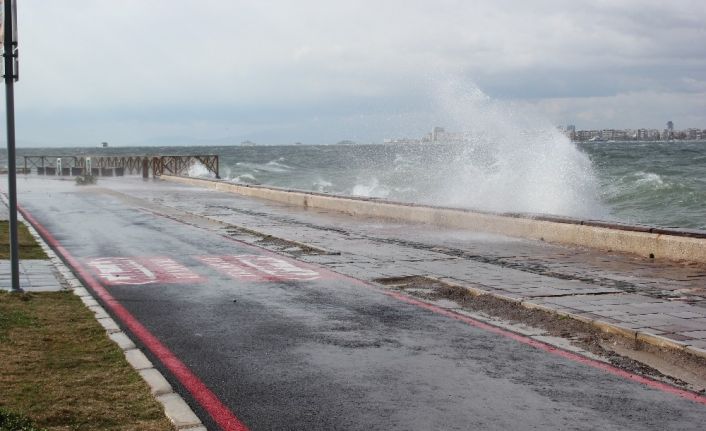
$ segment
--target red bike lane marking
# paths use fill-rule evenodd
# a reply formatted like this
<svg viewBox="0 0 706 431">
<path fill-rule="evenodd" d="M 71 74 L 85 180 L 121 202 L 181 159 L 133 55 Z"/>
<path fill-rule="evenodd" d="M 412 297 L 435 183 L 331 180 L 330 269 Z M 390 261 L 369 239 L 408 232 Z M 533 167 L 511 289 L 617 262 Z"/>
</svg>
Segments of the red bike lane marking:
<svg viewBox="0 0 706 431">
<path fill-rule="evenodd" d="M 168 257 L 101 257 L 91 258 L 85 261 L 86 263 L 103 282 L 109 285 L 143 285 L 156 283 L 173 284 L 182 284 L 203 283 L 205 279 L 185 266 Z"/>
<path fill-rule="evenodd" d="M 247 281 L 309 281 L 318 280 L 322 278 L 321 272 L 299 265 L 296 261 L 280 257 L 256 254 L 238 254 L 236 255 L 210 256 L 195 256 L 197 260 L 230 277 Z"/>
<path fill-rule="evenodd" d="M 53 236 L 46 228 L 42 225 L 26 210 L 18 206 L 18 209 L 27 221 L 29 221 L 45 240 L 63 259 L 103 302 L 122 323 L 145 345 L 188 391 L 199 404 L 224 431 L 249 431 L 246 425 L 241 422 L 234 414 L 178 357 L 144 326 L 97 281 Z"/>
</svg>

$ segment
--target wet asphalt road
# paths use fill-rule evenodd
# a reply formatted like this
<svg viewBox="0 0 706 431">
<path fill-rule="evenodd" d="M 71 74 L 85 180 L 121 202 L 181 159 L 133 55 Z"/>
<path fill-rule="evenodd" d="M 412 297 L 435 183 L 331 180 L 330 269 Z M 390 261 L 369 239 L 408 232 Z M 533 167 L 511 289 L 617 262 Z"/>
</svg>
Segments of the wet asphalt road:
<svg viewBox="0 0 706 431">
<path fill-rule="evenodd" d="M 183 362 L 252 430 L 280 429 L 353 430 L 430 430 L 587 429 L 701 430 L 706 422 L 706 407 L 517 342 L 391 297 L 382 291 L 344 276 L 220 236 L 216 233 L 155 215 L 91 188 L 79 188 L 68 182 L 35 180 L 20 183 L 20 202 L 123 306 Z M 167 370 L 146 352 L 211 430 L 219 429 L 207 413 Z"/>
</svg>

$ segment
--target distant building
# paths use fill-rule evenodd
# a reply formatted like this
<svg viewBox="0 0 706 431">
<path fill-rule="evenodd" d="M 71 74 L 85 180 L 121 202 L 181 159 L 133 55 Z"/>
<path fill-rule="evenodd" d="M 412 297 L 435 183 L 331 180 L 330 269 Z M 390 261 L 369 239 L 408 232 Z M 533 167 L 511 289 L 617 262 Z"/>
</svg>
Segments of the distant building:
<svg viewBox="0 0 706 431">
<path fill-rule="evenodd" d="M 589 139 L 589 132 L 585 130 L 579 130 L 576 134 L 576 139 L 579 141 L 585 141 Z"/>
<path fill-rule="evenodd" d="M 400 138 L 385 138 L 383 141 L 384 144 L 418 144 L 423 141 L 418 139 Z"/>
<path fill-rule="evenodd" d="M 568 136 L 571 140 L 575 140 L 576 138 L 576 129 L 575 125 L 568 125 L 566 129 L 566 132 Z"/>
<path fill-rule="evenodd" d="M 600 138 L 604 140 L 613 140 L 615 139 L 615 135 L 617 131 L 613 129 L 603 129 L 600 134 Z"/>
<path fill-rule="evenodd" d="M 431 135 L 430 137 L 432 142 L 436 142 L 443 139 L 443 135 L 445 134 L 445 129 L 441 127 L 437 126 L 434 126 L 432 130 Z"/>
<path fill-rule="evenodd" d="M 623 141 L 628 140 L 629 136 L 629 134 L 627 130 L 614 130 L 613 135 L 613 140 Z"/>
<path fill-rule="evenodd" d="M 686 135 L 687 135 L 686 139 L 693 140 L 698 140 L 706 138 L 706 134 L 705 136 L 700 129 L 694 128 L 690 128 L 686 130 Z"/>
<path fill-rule="evenodd" d="M 674 124 L 671 120 L 666 123 L 666 129 L 664 130 L 663 139 L 665 140 L 669 140 L 674 139 Z"/>
<path fill-rule="evenodd" d="M 461 144 L 471 141 L 472 135 L 466 132 L 448 132 L 442 127 L 436 126 L 432 128 L 431 132 L 426 134 L 420 138 L 415 139 L 409 138 L 385 138 L 383 141 L 384 144 L 421 144 L 419 143 L 428 144 Z"/>
</svg>

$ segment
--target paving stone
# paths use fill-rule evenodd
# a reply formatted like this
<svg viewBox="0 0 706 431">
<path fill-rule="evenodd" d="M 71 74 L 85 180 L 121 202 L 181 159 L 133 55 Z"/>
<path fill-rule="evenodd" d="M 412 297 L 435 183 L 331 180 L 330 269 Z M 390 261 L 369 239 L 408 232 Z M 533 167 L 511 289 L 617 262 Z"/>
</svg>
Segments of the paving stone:
<svg viewBox="0 0 706 431">
<path fill-rule="evenodd" d="M 89 306 L 88 308 L 92 311 L 93 311 L 97 319 L 105 318 L 109 318 L 110 317 L 103 307 L 99 306 Z"/>
<path fill-rule="evenodd" d="M 116 332 L 120 331 L 120 329 L 116 322 L 111 318 L 98 318 L 97 320 L 104 328 L 108 333 Z"/>
<path fill-rule="evenodd" d="M 158 396 L 155 398 L 164 406 L 165 414 L 174 425 L 179 429 L 187 427 L 192 427 L 201 425 L 201 422 L 188 405 L 179 395 L 172 393 Z"/>
<path fill-rule="evenodd" d="M 137 370 L 141 370 L 146 369 L 154 367 L 151 362 L 140 350 L 136 349 L 129 349 L 124 352 L 126 358 L 133 368 Z"/>
<path fill-rule="evenodd" d="M 691 340 L 687 343 L 691 346 L 701 349 L 706 349 L 706 340 L 701 340 Z"/>
<path fill-rule="evenodd" d="M 73 289 L 74 294 L 78 296 L 91 296 L 87 290 L 84 288 L 82 287 L 78 287 Z"/>
<path fill-rule="evenodd" d="M 699 330 L 695 331 L 690 331 L 682 332 L 682 334 L 691 337 L 695 339 L 706 339 L 706 330 Z"/>
<path fill-rule="evenodd" d="M 121 332 L 115 332 L 108 335 L 111 340 L 112 340 L 123 350 L 135 349 L 136 347 L 132 341 L 124 332 L 120 331 Z"/>
<path fill-rule="evenodd" d="M 678 333 L 692 331 L 702 330 L 706 329 L 706 325 L 702 324 L 674 323 L 676 324 L 658 325 L 654 326 L 655 328 L 671 333 Z"/>
<path fill-rule="evenodd" d="M 93 297 L 89 296 L 80 296 L 80 298 L 82 301 L 87 307 L 100 305 Z"/>
<path fill-rule="evenodd" d="M 669 335 L 665 335 L 665 337 L 679 341 L 688 341 L 695 339 L 693 338 L 683 334 L 667 334 Z"/>
<path fill-rule="evenodd" d="M 143 378 L 150 388 L 151 394 L 157 396 L 173 392 L 172 386 L 169 383 L 159 371 L 153 368 L 146 368 L 138 371 L 142 378 Z"/>
</svg>

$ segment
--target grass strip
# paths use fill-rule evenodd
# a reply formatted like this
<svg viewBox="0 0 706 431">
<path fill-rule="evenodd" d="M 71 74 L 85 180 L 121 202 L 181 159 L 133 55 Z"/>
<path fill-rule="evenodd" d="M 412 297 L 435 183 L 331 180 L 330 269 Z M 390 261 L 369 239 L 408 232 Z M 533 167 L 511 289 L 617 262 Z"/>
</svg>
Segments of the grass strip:
<svg viewBox="0 0 706 431">
<path fill-rule="evenodd" d="M 37 428 L 30 419 L 24 416 L 10 412 L 0 408 L 0 431 L 46 431 L 45 429 Z"/>
<path fill-rule="evenodd" d="M 27 228 L 23 223 L 18 223 L 18 241 L 19 255 L 20 259 L 49 259 L 41 247 L 30 233 Z M 0 222 L 0 259 L 10 259 L 9 234 L 9 222 L 4 220 Z"/>
<path fill-rule="evenodd" d="M 173 430 L 171 424 L 164 415 L 161 406 L 155 401 L 141 377 L 127 363 L 121 350 L 106 336 L 105 331 L 95 320 L 92 312 L 85 307 L 78 297 L 68 292 L 18 293 L 0 292 L 0 395 L 0 409 L 29 418 L 37 427 L 49 430 Z"/>
</svg>

